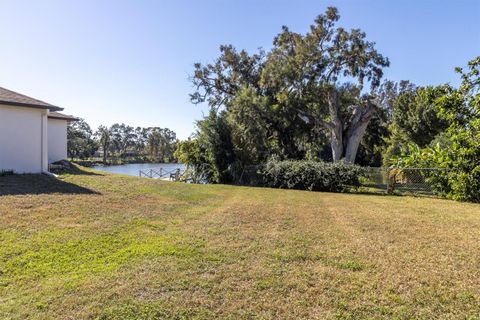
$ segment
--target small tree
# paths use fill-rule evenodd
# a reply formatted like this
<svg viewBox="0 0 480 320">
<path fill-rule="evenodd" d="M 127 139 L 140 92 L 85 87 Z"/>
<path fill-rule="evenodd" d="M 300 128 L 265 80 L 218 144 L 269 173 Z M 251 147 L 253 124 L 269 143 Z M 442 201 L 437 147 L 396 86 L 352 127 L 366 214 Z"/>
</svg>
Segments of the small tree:
<svg viewBox="0 0 480 320">
<path fill-rule="evenodd" d="M 68 154 L 71 158 L 78 157 L 82 158 L 87 157 L 93 155 L 97 148 L 97 146 L 93 138 L 93 134 L 91 129 L 89 125 L 82 118 L 77 121 L 73 121 L 68 123 L 67 130 L 67 148 Z"/>
</svg>

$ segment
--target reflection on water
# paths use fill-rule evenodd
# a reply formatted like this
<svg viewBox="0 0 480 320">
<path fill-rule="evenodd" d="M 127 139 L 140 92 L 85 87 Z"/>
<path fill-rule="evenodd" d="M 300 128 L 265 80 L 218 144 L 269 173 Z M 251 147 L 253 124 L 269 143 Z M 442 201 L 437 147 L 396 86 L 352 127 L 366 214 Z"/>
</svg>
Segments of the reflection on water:
<svg viewBox="0 0 480 320">
<path fill-rule="evenodd" d="M 142 164 L 127 164 L 123 165 L 101 166 L 94 166 L 93 169 L 113 173 L 129 175 L 134 176 L 138 176 L 140 170 L 149 170 L 151 169 L 158 170 L 162 169 L 163 172 L 173 171 L 179 168 L 183 171 L 185 167 L 183 164 L 173 163 L 157 163 L 159 164 L 151 163 L 144 163 Z"/>
</svg>

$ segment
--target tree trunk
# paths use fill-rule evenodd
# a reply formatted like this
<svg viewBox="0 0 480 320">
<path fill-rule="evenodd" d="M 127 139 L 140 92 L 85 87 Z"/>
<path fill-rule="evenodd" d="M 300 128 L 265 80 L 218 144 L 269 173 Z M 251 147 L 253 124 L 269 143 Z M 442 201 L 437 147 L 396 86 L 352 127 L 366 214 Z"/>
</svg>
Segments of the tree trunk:
<svg viewBox="0 0 480 320">
<path fill-rule="evenodd" d="M 336 89 L 333 87 L 329 89 L 327 97 L 330 119 L 328 122 L 320 119 L 316 119 L 311 115 L 304 113 L 299 114 L 300 118 L 307 123 L 313 124 L 318 123 L 331 133 L 331 146 L 333 161 L 336 162 L 342 159 L 343 155 L 346 162 L 354 164 L 359 145 L 364 135 L 370 120 L 374 114 L 376 106 L 368 100 L 366 102 L 364 106 L 351 106 L 352 112 L 349 128 L 345 134 L 342 119 L 340 115 L 340 107 L 338 104 Z"/>
<path fill-rule="evenodd" d="M 104 144 L 103 149 L 103 164 L 105 165 L 107 162 L 107 148 Z"/>
<path fill-rule="evenodd" d="M 329 124 L 331 135 L 331 144 L 333 161 L 335 162 L 341 160 L 343 153 L 343 124 L 340 115 L 336 88 L 332 87 L 328 91 L 327 97 L 328 101 L 329 112 L 331 120 Z"/>
<path fill-rule="evenodd" d="M 354 130 L 351 131 L 347 137 L 347 143 L 345 155 L 345 161 L 353 164 L 355 161 L 359 145 L 364 135 L 366 129 L 368 125 L 368 122 L 364 122 L 366 123 L 363 123 Z"/>
<path fill-rule="evenodd" d="M 359 145 L 364 135 L 370 120 L 374 114 L 375 108 L 374 104 L 367 100 L 365 107 L 353 106 L 353 110 L 352 114 L 350 127 L 346 134 L 346 138 L 347 144 L 346 143 L 345 161 L 354 164 Z"/>
<path fill-rule="evenodd" d="M 343 129 L 337 125 L 338 126 L 334 126 L 331 130 L 331 141 L 332 157 L 334 162 L 336 162 L 340 160 L 342 156 L 343 152 L 343 132 L 339 130 Z"/>
</svg>

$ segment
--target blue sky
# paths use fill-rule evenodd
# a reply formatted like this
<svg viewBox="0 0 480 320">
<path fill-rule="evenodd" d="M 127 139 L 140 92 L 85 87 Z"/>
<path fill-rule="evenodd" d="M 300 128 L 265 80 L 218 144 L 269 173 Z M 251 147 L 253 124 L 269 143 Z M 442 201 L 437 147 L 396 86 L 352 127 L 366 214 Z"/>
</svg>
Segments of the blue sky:
<svg viewBox="0 0 480 320">
<path fill-rule="evenodd" d="M 210 62 L 217 56 L 219 44 L 229 44 L 252 51 L 259 47 L 269 48 L 273 38 L 284 24 L 292 30 L 304 33 L 317 15 L 330 6 L 338 6 L 341 16 L 340 25 L 350 29 L 358 27 L 366 32 L 369 40 L 377 43 L 377 49 L 391 60 L 391 67 L 385 71 L 385 77 L 394 80 L 408 79 L 419 85 L 449 83 L 458 84 L 458 77 L 452 69 L 456 66 L 463 66 L 472 58 L 480 54 L 480 0 L 435 1 L 431 0 L 403 1 L 379 1 L 355 0 L 344 1 L 226 0 L 182 1 L 112 0 L 52 1 L 0 0 L 0 86 L 38 98 L 65 108 L 65 112 L 84 118 L 94 129 L 100 124 L 110 125 L 116 122 L 123 122 L 135 126 L 154 126 L 167 127 L 177 132 L 179 138 L 187 138 L 194 129 L 194 122 L 208 109 L 190 104 L 188 95 L 192 89 L 188 77 L 192 72 L 194 62 Z"/>
</svg>

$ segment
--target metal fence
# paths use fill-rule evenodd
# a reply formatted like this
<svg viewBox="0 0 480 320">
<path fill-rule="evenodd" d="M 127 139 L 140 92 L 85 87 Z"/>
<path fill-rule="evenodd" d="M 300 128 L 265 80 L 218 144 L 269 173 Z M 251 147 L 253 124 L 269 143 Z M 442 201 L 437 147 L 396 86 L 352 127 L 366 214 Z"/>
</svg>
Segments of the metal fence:
<svg viewBox="0 0 480 320">
<path fill-rule="evenodd" d="M 368 167 L 367 170 L 366 180 L 362 181 L 362 186 L 376 190 L 384 191 L 390 194 L 404 194 L 427 195 L 439 195 L 442 191 L 443 182 L 447 177 L 448 171 L 444 169 L 434 168 L 376 168 Z"/>
<path fill-rule="evenodd" d="M 366 175 L 360 179 L 360 191 L 364 191 L 376 193 L 380 193 L 413 195 L 442 196 L 445 192 L 446 181 L 449 171 L 445 169 L 435 168 L 398 168 L 392 167 L 388 168 L 380 167 L 365 167 Z M 234 179 L 234 184 L 250 186 L 259 186 L 263 185 L 262 176 L 260 173 L 263 165 L 252 165 L 243 168 Z M 192 178 L 192 172 L 182 172 L 183 181 L 192 181 L 196 183 L 206 183 L 207 179 L 203 176 Z"/>
</svg>

